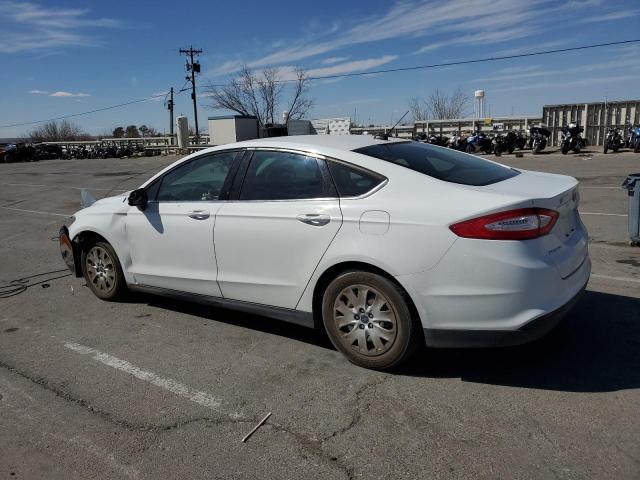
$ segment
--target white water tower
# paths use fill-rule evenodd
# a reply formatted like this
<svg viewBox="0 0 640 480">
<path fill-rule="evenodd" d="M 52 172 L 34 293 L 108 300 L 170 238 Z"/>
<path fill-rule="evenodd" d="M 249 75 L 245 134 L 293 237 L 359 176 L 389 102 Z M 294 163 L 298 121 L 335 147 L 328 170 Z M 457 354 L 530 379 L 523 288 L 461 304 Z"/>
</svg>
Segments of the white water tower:
<svg viewBox="0 0 640 480">
<path fill-rule="evenodd" d="M 485 118 L 485 90 L 476 90 L 474 94 L 475 100 L 475 118 Z"/>
</svg>

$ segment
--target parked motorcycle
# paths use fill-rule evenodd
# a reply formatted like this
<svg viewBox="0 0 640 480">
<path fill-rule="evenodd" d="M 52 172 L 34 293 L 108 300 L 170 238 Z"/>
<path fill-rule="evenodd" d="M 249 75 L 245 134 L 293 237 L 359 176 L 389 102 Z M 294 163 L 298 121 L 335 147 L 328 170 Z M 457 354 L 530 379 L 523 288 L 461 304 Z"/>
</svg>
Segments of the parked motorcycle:
<svg viewBox="0 0 640 480">
<path fill-rule="evenodd" d="M 634 149 L 632 150 L 636 153 L 640 152 L 640 126 L 630 127 L 630 133 L 628 143 L 629 143 L 628 147 Z"/>
<path fill-rule="evenodd" d="M 467 143 L 465 149 L 466 153 L 475 153 L 482 152 L 488 154 L 493 152 L 494 148 L 492 140 L 487 137 L 487 135 L 481 132 L 479 132 L 470 136 L 466 139 Z"/>
<path fill-rule="evenodd" d="M 584 145 L 584 140 L 581 136 L 582 131 L 583 133 L 583 128 L 573 123 L 570 123 L 569 126 L 562 127 L 561 153 L 565 155 L 571 150 L 575 153 L 579 153 L 581 149 Z"/>
<path fill-rule="evenodd" d="M 454 133 L 449 139 L 447 147 L 453 149 L 461 151 L 465 151 L 466 145 L 467 144 L 466 140 L 466 136 L 458 133 Z"/>
<path fill-rule="evenodd" d="M 446 147 L 448 143 L 449 139 L 449 138 L 443 135 L 440 135 L 430 134 L 426 142 L 434 145 Z"/>
<path fill-rule="evenodd" d="M 526 147 L 527 143 L 527 139 L 526 132 L 522 130 L 518 130 L 516 134 L 516 147 L 520 150 L 524 149 Z"/>
<path fill-rule="evenodd" d="M 617 128 L 609 128 L 604 143 L 604 147 L 603 151 L 605 155 L 609 150 L 616 152 L 621 148 L 623 144 L 623 140 L 622 136 Z"/>
<path fill-rule="evenodd" d="M 549 130 L 543 127 L 530 127 L 530 137 L 529 141 L 530 147 L 534 154 L 539 154 L 538 153 L 546 148 L 548 141 L 548 139 L 551 134 Z"/>
</svg>

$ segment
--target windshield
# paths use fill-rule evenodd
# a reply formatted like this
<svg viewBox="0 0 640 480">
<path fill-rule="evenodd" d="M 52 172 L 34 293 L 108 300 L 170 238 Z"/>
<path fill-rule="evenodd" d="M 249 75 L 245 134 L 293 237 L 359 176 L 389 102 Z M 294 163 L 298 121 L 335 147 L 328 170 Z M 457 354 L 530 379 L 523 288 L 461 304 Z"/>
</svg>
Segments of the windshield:
<svg viewBox="0 0 640 480">
<path fill-rule="evenodd" d="M 520 173 L 516 170 L 464 153 L 450 149 L 416 142 L 398 142 L 386 144 L 378 144 L 356 149 L 355 152 L 397 164 L 443 181 L 467 185 L 480 186 L 496 183 L 514 177 Z"/>
</svg>

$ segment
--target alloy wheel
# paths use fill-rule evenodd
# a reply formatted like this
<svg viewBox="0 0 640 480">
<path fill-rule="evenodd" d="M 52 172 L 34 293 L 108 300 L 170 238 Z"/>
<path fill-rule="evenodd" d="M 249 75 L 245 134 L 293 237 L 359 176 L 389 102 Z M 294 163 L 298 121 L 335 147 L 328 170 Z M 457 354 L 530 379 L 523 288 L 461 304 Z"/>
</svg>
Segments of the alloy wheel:
<svg viewBox="0 0 640 480">
<path fill-rule="evenodd" d="M 99 246 L 94 246 L 88 251 L 86 258 L 86 270 L 90 281 L 96 290 L 106 294 L 110 293 L 116 287 L 116 273 L 114 265 L 114 261 L 106 250 Z"/>
<path fill-rule="evenodd" d="M 396 315 L 390 302 L 380 291 L 367 285 L 357 284 L 343 289 L 338 295 L 334 303 L 333 319 L 340 335 L 340 341 L 347 347 L 362 355 L 369 356 L 375 356 L 383 354 L 391 348 L 397 336 L 397 320 Z"/>
</svg>

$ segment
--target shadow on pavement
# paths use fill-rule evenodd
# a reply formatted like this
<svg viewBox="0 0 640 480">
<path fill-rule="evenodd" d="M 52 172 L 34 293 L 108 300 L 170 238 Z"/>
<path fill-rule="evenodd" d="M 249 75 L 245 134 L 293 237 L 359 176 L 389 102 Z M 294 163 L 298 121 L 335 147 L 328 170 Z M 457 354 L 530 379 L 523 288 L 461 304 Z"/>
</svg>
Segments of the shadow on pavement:
<svg viewBox="0 0 640 480">
<path fill-rule="evenodd" d="M 531 344 L 500 349 L 436 350 L 422 351 L 398 373 L 409 376 L 432 377 L 458 377 L 464 381 L 508 386 L 572 392 L 604 392 L 640 388 L 640 299 L 591 291 L 586 291 L 580 301 L 557 328 L 545 337 Z"/>
<path fill-rule="evenodd" d="M 423 349 L 395 373 L 396 375 L 432 378 L 459 378 L 464 381 L 508 386 L 572 392 L 604 392 L 640 388 L 640 299 L 598 292 L 586 291 L 578 303 L 559 326 L 545 337 L 531 344 L 507 348 L 485 349 Z M 330 349 L 334 349 L 326 335 L 314 330 L 265 317 L 146 295 L 138 298 L 154 306 L 283 337 Z"/>
</svg>

